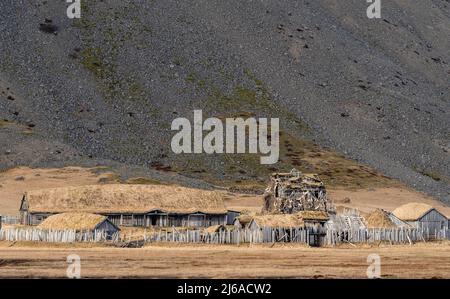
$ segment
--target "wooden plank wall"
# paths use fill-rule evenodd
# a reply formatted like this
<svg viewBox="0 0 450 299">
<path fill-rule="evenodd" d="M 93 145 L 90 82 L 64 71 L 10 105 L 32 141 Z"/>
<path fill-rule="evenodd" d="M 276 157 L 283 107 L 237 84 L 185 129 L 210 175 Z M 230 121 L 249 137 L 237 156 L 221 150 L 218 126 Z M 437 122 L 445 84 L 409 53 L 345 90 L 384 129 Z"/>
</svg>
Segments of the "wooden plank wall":
<svg viewBox="0 0 450 299">
<path fill-rule="evenodd" d="M 13 225 L 18 224 L 20 224 L 20 218 L 19 216 L 1 215 L 0 216 L 0 223 L 5 224 Z"/>
</svg>

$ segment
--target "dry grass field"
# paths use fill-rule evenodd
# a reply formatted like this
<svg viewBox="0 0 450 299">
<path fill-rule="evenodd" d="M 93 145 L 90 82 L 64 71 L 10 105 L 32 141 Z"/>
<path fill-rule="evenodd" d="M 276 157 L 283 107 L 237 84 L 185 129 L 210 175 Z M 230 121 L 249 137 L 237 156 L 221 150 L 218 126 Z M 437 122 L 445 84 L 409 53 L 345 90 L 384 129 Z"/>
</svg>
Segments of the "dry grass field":
<svg viewBox="0 0 450 299">
<path fill-rule="evenodd" d="M 100 247 L 84 247 L 79 245 L 70 247 L 63 245 L 51 246 L 43 244 L 13 244 L 2 242 L 0 246 L 0 277 L 65 277 L 67 265 L 66 259 L 69 254 L 78 254 L 81 259 L 81 276 L 85 278 L 101 277 L 124 278 L 253 278 L 365 278 L 368 265 L 367 258 L 369 254 L 378 253 L 381 258 L 381 274 L 383 278 L 450 278 L 450 242 L 440 243 L 417 244 L 410 246 L 375 246 L 328 248 L 311 248 L 298 245 L 296 246 L 277 245 L 273 247 L 267 246 L 243 246 L 237 247 L 227 246 L 189 245 L 170 246 L 162 244 L 135 249 Z"/>
</svg>

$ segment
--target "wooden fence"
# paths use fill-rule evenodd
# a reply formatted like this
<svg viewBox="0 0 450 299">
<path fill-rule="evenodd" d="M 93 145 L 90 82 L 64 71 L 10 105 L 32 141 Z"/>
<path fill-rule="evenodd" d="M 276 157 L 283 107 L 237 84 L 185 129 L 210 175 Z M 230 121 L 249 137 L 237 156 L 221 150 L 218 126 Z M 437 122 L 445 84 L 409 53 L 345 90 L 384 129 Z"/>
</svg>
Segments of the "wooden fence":
<svg viewBox="0 0 450 299">
<path fill-rule="evenodd" d="M 428 230 L 409 228 L 392 228 L 388 229 L 370 229 L 348 230 L 327 230 L 324 241 L 324 245 L 333 246 L 345 243 L 355 244 L 356 243 L 368 243 L 387 242 L 391 244 L 404 244 L 423 241 L 423 242 L 435 239 L 448 239 L 448 230 L 444 229 L 440 232 L 435 232 L 433 233 Z"/>
<path fill-rule="evenodd" d="M 25 241 L 58 242 L 66 243 L 71 242 L 97 242 L 124 243 L 136 241 L 141 244 L 159 242 L 194 243 L 219 244 L 266 243 L 304 243 L 313 246 L 334 246 L 342 244 L 352 244 L 386 242 L 390 244 L 410 244 L 416 242 L 424 242 L 435 239 L 450 239 L 450 232 L 448 228 L 432 232 L 425 230 L 409 228 L 376 229 L 342 230 L 323 229 L 316 230 L 301 228 L 264 228 L 254 230 L 246 229 L 227 230 L 211 233 L 202 230 L 193 230 L 179 231 L 174 228 L 170 231 L 160 231 L 125 237 L 119 233 L 109 235 L 103 231 L 95 231 L 79 232 L 72 230 L 43 230 L 36 228 L 0 228 L 0 240 L 13 241 Z"/>
<path fill-rule="evenodd" d="M 74 230 L 44 230 L 36 228 L 9 228 L 3 229 L 0 230 L 0 240 L 13 241 L 27 241 L 54 242 L 62 243 L 79 242 L 115 242 L 119 240 L 119 234 L 108 235 L 103 231 L 94 231 L 78 232 Z"/>
<path fill-rule="evenodd" d="M 274 243 L 278 242 L 291 243 L 304 243 L 314 246 L 334 246 L 342 244 L 375 243 L 382 242 L 386 242 L 390 244 L 410 244 L 416 242 L 423 242 L 434 240 L 450 239 L 450 231 L 446 228 L 439 231 L 432 232 L 428 230 L 412 228 L 369 229 L 349 230 L 344 230 L 320 229 L 316 230 L 301 228 L 265 228 L 254 230 L 245 229 L 237 230 L 230 230 L 212 233 L 203 232 L 198 230 L 186 231 L 180 232 L 175 230 L 155 233 L 146 235 L 143 243 L 160 242 L 200 243 L 217 244 L 263 243 Z"/>
</svg>

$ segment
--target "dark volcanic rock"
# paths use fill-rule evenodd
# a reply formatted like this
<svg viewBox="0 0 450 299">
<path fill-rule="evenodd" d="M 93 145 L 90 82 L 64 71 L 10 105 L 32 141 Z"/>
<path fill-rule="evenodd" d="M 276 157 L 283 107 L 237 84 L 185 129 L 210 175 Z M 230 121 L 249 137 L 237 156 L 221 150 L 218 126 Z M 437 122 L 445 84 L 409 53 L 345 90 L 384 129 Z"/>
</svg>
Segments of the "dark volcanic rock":
<svg viewBox="0 0 450 299">
<path fill-rule="evenodd" d="M 40 25 L 39 23 L 39 30 L 45 33 L 53 34 L 57 33 L 58 29 L 57 25 L 45 23 L 41 23 Z"/>
</svg>

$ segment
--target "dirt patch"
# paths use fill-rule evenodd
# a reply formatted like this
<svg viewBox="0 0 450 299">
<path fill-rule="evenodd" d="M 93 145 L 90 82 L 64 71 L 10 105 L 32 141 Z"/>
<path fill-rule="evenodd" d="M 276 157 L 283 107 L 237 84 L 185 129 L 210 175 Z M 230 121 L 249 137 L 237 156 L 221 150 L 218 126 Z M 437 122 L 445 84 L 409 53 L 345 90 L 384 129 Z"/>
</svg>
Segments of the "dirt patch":
<svg viewBox="0 0 450 299">
<path fill-rule="evenodd" d="M 450 246 L 448 242 L 438 243 L 417 244 L 413 246 L 369 246 L 358 248 L 311 248 L 303 246 L 276 246 L 272 248 L 265 246 L 180 246 L 159 245 L 136 249 L 114 248 L 0 248 L 0 259 L 8 261 L 6 266 L 0 265 L 0 277 L 65 277 L 67 266 L 66 258 L 70 254 L 78 254 L 81 259 L 81 277 L 105 277 L 192 278 L 308 278 L 365 278 L 368 265 L 367 258 L 368 254 L 376 253 L 380 255 L 382 264 L 381 275 L 387 278 L 428 278 L 435 277 L 450 278 Z"/>
</svg>

